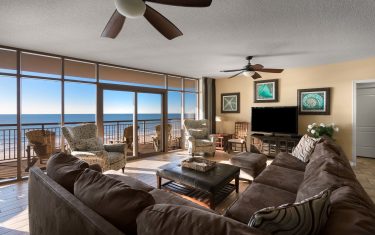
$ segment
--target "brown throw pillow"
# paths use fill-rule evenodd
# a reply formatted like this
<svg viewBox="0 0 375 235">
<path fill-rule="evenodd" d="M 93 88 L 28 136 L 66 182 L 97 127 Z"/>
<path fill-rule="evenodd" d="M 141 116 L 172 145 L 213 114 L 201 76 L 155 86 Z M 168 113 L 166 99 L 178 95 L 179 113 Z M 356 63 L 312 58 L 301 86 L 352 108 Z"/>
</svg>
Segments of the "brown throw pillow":
<svg viewBox="0 0 375 235">
<path fill-rule="evenodd" d="M 126 234 L 136 234 L 137 228 L 136 219 L 138 214 L 142 212 L 143 209 L 151 205 L 155 204 L 154 198 L 147 192 L 130 188 L 129 186 L 122 182 L 113 178 L 91 170 L 90 169 L 86 169 L 77 180 L 74 185 L 74 194 L 80 200 Z"/>
<path fill-rule="evenodd" d="M 89 168 L 89 164 L 86 162 L 81 160 L 74 156 L 63 153 L 58 153 L 49 158 L 47 165 L 47 175 L 59 184 L 72 193 L 73 193 L 74 189 L 74 183 L 77 177 L 87 168 Z"/>
<path fill-rule="evenodd" d="M 330 200 L 331 190 L 327 189 L 317 195 L 297 203 L 291 204 L 287 204 L 276 207 L 270 207 L 259 210 L 253 214 L 248 224 L 251 227 L 256 228 L 269 233 L 277 235 L 299 235 L 297 234 L 311 235 L 318 234 L 325 225 L 327 221 L 330 210 Z"/>
</svg>

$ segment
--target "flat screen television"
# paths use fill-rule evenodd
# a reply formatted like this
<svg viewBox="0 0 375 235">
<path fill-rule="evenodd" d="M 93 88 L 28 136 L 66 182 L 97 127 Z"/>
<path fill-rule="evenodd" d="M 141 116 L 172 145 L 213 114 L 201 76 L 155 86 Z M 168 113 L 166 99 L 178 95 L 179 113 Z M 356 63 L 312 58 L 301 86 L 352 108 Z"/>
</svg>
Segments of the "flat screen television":
<svg viewBox="0 0 375 235">
<path fill-rule="evenodd" d="M 281 134 L 298 134 L 298 108 L 295 106 L 290 106 L 286 107 L 253 107 L 251 117 L 251 124 L 252 132 L 280 133 Z"/>
</svg>

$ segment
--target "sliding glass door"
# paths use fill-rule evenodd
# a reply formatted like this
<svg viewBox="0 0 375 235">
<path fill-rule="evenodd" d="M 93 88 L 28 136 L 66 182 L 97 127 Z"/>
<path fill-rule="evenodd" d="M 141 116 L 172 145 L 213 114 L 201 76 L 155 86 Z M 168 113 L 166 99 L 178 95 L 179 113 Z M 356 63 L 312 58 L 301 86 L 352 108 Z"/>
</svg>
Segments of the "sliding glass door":
<svg viewBox="0 0 375 235">
<path fill-rule="evenodd" d="M 165 95 L 163 91 L 144 88 L 142 87 L 131 87 L 119 85 L 103 85 L 99 87 L 98 98 L 99 99 L 98 106 L 97 115 L 101 118 L 97 118 L 98 126 L 100 128 L 99 132 L 103 137 L 105 143 L 126 143 L 129 157 L 135 157 L 153 154 L 164 151 L 164 132 L 166 131 L 162 124 L 164 119 L 163 110 L 163 100 Z"/>
</svg>

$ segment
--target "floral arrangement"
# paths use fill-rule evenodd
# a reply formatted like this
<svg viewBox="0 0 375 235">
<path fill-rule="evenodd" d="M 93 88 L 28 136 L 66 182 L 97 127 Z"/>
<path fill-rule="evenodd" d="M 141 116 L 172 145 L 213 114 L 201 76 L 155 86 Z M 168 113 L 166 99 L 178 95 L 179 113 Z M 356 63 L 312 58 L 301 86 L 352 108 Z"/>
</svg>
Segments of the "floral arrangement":
<svg viewBox="0 0 375 235">
<path fill-rule="evenodd" d="M 320 125 L 319 125 L 315 123 L 308 125 L 307 131 L 312 137 L 319 138 L 325 135 L 331 138 L 333 137 L 334 132 L 338 132 L 339 130 L 339 129 L 334 123 L 328 124 L 320 123 Z"/>
</svg>

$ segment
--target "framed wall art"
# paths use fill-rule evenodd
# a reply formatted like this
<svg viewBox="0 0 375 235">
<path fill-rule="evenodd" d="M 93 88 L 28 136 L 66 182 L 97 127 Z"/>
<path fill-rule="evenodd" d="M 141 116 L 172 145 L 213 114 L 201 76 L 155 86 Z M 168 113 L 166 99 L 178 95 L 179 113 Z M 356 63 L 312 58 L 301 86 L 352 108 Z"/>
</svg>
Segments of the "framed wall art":
<svg viewBox="0 0 375 235">
<path fill-rule="evenodd" d="M 278 79 L 271 79 L 273 80 L 254 81 L 254 103 L 276 102 L 280 101 L 279 100 L 278 87 L 279 87 L 278 83 Z"/>
<path fill-rule="evenodd" d="M 299 89 L 297 93 L 298 93 L 298 104 L 299 114 L 302 115 L 330 115 L 330 94 L 331 88 L 316 88 L 312 89 Z"/>
<path fill-rule="evenodd" d="M 221 112 L 224 113 L 240 113 L 240 93 L 225 93 L 221 94 Z"/>
</svg>

